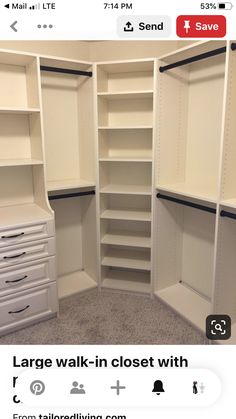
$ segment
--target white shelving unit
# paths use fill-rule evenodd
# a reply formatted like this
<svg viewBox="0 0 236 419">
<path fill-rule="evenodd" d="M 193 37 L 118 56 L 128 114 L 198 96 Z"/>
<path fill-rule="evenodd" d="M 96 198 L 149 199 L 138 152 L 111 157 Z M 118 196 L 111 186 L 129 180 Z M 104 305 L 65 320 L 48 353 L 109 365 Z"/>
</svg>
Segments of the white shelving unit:
<svg viewBox="0 0 236 419">
<path fill-rule="evenodd" d="M 58 310 L 55 264 L 54 227 L 53 213 L 48 203 L 45 185 L 44 162 L 44 148 L 41 121 L 41 107 L 39 77 L 39 60 L 36 56 L 6 51 L 0 51 L 0 88 L 1 92 L 0 105 L 0 247 L 0 305 L 1 309 L 0 334 L 5 334 L 36 322 L 56 315 Z"/>
<path fill-rule="evenodd" d="M 52 71 L 41 71 L 41 78 L 46 155 L 47 179 L 47 188 L 52 209 L 55 213 L 56 231 L 58 283 L 59 298 L 63 298 L 97 286 L 97 259 L 96 236 L 96 209 L 94 193 L 95 187 L 94 131 L 93 126 L 93 84 L 92 77 Z M 41 66 L 74 70 L 91 71 L 91 63 L 68 60 L 52 57 L 41 57 L 40 62 Z"/>
<path fill-rule="evenodd" d="M 145 293 L 151 293 L 151 273 L 152 269 L 151 242 L 153 175 L 153 132 L 154 118 L 153 114 L 154 96 L 154 60 L 145 60 L 141 61 L 101 63 L 96 66 L 97 74 L 97 109 L 98 131 L 97 135 L 98 145 L 98 186 L 99 190 L 98 203 L 100 222 L 99 236 L 101 245 L 100 249 L 101 281 L 102 287 L 118 290 L 133 291 Z"/>
<path fill-rule="evenodd" d="M 194 44 L 161 58 L 158 65 L 161 67 L 214 50 L 219 50 L 217 54 L 206 59 L 198 60 L 187 65 L 178 66 L 159 73 L 158 138 L 156 149 L 156 182 L 158 197 L 156 201 L 155 228 L 155 252 L 157 256 L 155 266 L 155 295 L 181 315 L 204 332 L 207 314 L 230 314 L 233 325 L 233 331 L 231 341 L 221 343 L 236 343 L 236 337 L 234 333 L 236 318 L 236 291 L 234 277 L 236 243 L 235 239 L 236 217 L 235 213 L 236 205 L 235 193 L 236 179 L 235 174 L 236 160 L 235 145 L 236 125 L 234 116 L 236 101 L 235 97 L 236 87 L 235 75 L 236 65 L 236 55 L 231 49 L 231 43 L 208 41 Z"/>
</svg>

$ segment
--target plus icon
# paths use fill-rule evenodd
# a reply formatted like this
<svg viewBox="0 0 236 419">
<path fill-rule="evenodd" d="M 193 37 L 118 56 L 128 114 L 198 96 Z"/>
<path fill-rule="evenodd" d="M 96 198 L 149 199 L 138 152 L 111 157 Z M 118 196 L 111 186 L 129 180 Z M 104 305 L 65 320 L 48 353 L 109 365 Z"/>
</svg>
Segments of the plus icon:
<svg viewBox="0 0 236 419">
<path fill-rule="evenodd" d="M 120 383 L 120 382 L 118 379 L 116 382 L 116 386 L 112 386 L 109 388 L 116 390 L 116 394 L 119 395 L 120 395 L 120 390 L 127 388 L 125 386 L 121 386 Z"/>
</svg>

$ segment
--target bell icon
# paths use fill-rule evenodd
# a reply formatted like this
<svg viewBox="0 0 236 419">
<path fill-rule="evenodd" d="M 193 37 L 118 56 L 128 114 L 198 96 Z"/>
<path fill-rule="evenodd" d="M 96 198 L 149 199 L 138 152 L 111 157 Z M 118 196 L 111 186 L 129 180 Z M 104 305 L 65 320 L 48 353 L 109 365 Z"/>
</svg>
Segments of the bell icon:
<svg viewBox="0 0 236 419">
<path fill-rule="evenodd" d="M 156 380 L 154 383 L 154 387 L 152 391 L 153 392 L 157 394 L 157 395 L 161 395 L 159 394 L 166 391 L 163 388 L 163 382 L 159 380 Z"/>
</svg>

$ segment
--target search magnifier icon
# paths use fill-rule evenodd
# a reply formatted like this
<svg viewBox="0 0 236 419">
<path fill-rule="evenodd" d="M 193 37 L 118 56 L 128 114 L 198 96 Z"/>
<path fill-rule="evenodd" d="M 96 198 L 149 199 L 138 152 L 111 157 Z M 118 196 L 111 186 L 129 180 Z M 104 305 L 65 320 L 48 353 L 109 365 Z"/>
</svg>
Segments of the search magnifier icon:
<svg viewBox="0 0 236 419">
<path fill-rule="evenodd" d="M 223 332 L 223 331 L 222 327 L 220 323 L 217 323 L 215 326 L 215 330 Z"/>
</svg>

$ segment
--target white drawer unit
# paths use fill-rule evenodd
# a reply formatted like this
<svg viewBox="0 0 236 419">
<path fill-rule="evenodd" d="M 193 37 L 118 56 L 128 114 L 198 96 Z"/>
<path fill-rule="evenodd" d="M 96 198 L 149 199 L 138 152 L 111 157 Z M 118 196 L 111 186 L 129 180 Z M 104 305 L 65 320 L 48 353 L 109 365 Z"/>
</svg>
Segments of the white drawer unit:
<svg viewBox="0 0 236 419">
<path fill-rule="evenodd" d="M 41 240 L 21 245 L 8 247 L 1 250 L 0 253 L 0 268 L 2 268 L 38 259 L 55 255 L 55 238 L 48 238 L 50 239 Z"/>
<path fill-rule="evenodd" d="M 15 330 L 21 327 L 32 324 L 39 321 L 56 315 L 58 308 L 56 287 L 56 283 L 52 282 L 47 285 L 36 287 L 26 291 L 14 294 L 10 297 L 6 297 L 0 298 L 0 335 L 2 335 Z"/>
<path fill-rule="evenodd" d="M 38 240 L 53 236 L 55 235 L 54 219 L 50 219 L 42 222 L 31 224 L 23 225 L 15 227 L 6 228 L 2 229 L 0 227 L 0 249 L 7 246 L 14 245 L 35 240 Z"/>
<path fill-rule="evenodd" d="M 11 267 L 4 269 L 0 269 L 0 297 L 3 296 L 22 291 L 31 287 L 41 285 L 47 283 L 51 281 L 56 281 L 55 256 L 47 259 L 38 260 L 34 262 L 23 264 L 21 264 L 17 267 Z"/>
</svg>

